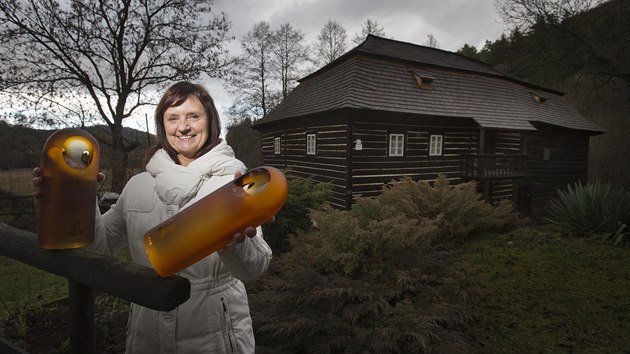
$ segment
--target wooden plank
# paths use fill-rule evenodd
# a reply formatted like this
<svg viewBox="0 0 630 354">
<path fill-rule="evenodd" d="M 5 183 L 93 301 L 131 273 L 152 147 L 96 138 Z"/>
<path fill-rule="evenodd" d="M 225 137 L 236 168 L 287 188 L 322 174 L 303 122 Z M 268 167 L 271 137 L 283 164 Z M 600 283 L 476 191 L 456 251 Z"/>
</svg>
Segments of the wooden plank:
<svg viewBox="0 0 630 354">
<path fill-rule="evenodd" d="M 29 353 L 24 350 L 16 346 L 9 342 L 5 339 L 1 337 L 0 338 L 0 353 L 7 354 L 27 354 Z"/>
<path fill-rule="evenodd" d="M 189 299 L 190 293 L 190 284 L 188 280 L 180 276 L 160 277 L 153 269 L 92 252 L 83 249 L 49 250 L 42 249 L 38 246 L 37 237 L 34 233 L 14 228 L 0 222 L 0 254 L 41 269 L 58 275 L 93 289 L 99 290 L 142 306 L 161 311 L 170 311 Z"/>
</svg>

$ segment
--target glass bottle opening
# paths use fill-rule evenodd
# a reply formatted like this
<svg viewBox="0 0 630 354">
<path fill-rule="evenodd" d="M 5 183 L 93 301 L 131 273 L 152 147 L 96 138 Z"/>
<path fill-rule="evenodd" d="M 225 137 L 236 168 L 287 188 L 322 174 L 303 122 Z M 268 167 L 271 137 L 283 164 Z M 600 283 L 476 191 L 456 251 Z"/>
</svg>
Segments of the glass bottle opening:
<svg viewBox="0 0 630 354">
<path fill-rule="evenodd" d="M 90 142 L 85 138 L 78 136 L 68 138 L 64 143 L 62 149 L 64 161 L 65 161 L 67 165 L 75 169 L 85 169 L 91 164 L 93 156 Z"/>
<path fill-rule="evenodd" d="M 251 195 L 255 194 L 263 190 L 267 185 L 270 180 L 271 176 L 269 172 L 265 169 L 261 168 L 257 168 L 249 171 L 234 181 L 235 185 L 242 188 L 245 192 Z"/>
</svg>

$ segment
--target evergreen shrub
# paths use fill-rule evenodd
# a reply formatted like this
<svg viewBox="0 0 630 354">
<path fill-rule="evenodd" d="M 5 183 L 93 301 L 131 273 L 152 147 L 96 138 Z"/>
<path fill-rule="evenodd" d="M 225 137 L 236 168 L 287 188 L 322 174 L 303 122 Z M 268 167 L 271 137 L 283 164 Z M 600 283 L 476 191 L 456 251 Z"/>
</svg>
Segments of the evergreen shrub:
<svg viewBox="0 0 630 354">
<path fill-rule="evenodd" d="M 382 196 L 377 202 L 395 206 L 398 211 L 403 212 L 413 218 L 421 219 L 425 218 L 435 221 L 438 231 L 432 242 L 439 243 L 453 241 L 461 241 L 479 231 L 488 230 L 499 230 L 512 227 L 522 222 L 514 211 L 514 206 L 512 202 L 507 200 L 501 200 L 495 205 L 485 201 L 476 190 L 476 185 L 473 181 L 451 185 L 445 175 L 439 175 L 433 184 L 423 181 L 415 182 L 407 177 L 399 181 L 394 181 L 390 186 L 384 187 Z"/>
<path fill-rule="evenodd" d="M 445 177 L 440 177 L 434 186 L 406 179 L 385 188 L 381 196 L 373 198 L 359 198 L 351 210 L 345 211 L 326 208 L 310 213 L 316 228 L 290 238 L 291 250 L 274 259 L 269 272 L 251 287 L 250 299 L 257 342 L 261 349 L 276 353 L 381 353 L 470 352 L 470 347 L 463 332 L 475 318 L 476 314 L 467 303 L 471 285 L 458 283 L 447 270 L 457 249 L 440 242 L 456 238 L 463 239 L 471 232 L 488 227 L 502 226 L 515 218 L 506 211 L 483 203 L 474 191 L 474 185 L 449 186 Z"/>
<path fill-rule="evenodd" d="M 286 203 L 276 216 L 274 221 L 267 223 L 262 226 L 265 239 L 272 249 L 275 255 L 288 251 L 290 246 L 288 241 L 288 237 L 295 234 L 298 230 L 307 231 L 312 227 L 312 223 L 309 214 L 311 210 L 321 209 L 329 193 L 330 189 L 328 184 L 317 182 L 310 179 L 292 176 L 290 171 L 286 172 L 289 192 Z"/>
</svg>

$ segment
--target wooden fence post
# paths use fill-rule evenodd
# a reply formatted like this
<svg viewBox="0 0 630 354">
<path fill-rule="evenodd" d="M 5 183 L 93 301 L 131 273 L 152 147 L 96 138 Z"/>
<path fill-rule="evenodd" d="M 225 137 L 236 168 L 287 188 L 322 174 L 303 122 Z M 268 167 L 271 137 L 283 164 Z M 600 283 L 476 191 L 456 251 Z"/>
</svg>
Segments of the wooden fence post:
<svg viewBox="0 0 630 354">
<path fill-rule="evenodd" d="M 72 353 L 96 354 L 95 325 L 95 297 L 94 290 L 82 284 L 70 280 L 68 281 L 69 289 L 70 331 L 70 347 Z"/>
</svg>

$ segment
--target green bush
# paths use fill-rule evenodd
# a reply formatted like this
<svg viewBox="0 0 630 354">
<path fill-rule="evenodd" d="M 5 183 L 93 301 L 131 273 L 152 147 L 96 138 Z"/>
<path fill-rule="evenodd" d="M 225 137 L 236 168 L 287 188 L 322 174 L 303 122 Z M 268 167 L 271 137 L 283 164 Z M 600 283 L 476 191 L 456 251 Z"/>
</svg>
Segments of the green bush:
<svg viewBox="0 0 630 354">
<path fill-rule="evenodd" d="M 548 215 L 547 220 L 566 229 L 569 233 L 586 236 L 593 235 L 612 240 L 616 244 L 622 242 L 627 232 L 626 228 L 630 225 L 630 195 L 622 188 L 615 188 L 608 184 L 597 182 L 586 184 L 579 182 L 572 186 L 568 185 L 566 190 L 558 190 L 558 194 L 548 202 Z"/>
<path fill-rule="evenodd" d="M 274 221 L 263 225 L 263 231 L 265 239 L 276 255 L 287 251 L 289 247 L 288 237 L 300 230 L 307 231 L 311 228 L 312 224 L 309 214 L 311 210 L 321 209 L 328 195 L 330 189 L 328 185 L 323 183 L 318 183 L 313 180 L 292 176 L 287 172 L 288 191 L 289 191 L 286 203 L 276 216 Z"/>
<path fill-rule="evenodd" d="M 520 223 L 518 216 L 514 211 L 514 206 L 511 201 L 503 200 L 496 205 L 491 204 L 484 200 L 476 190 L 476 185 L 473 181 L 451 185 L 445 175 L 440 175 L 433 184 L 423 181 L 415 182 L 408 178 L 394 182 L 389 186 L 384 187 L 383 193 L 378 202 L 393 206 L 398 212 L 403 212 L 410 217 L 419 219 L 426 218 L 435 221 L 438 231 L 432 242 L 437 243 L 452 241 L 462 241 L 476 232 L 484 230 L 497 230 L 513 226 Z"/>
<path fill-rule="evenodd" d="M 495 207 L 481 201 L 472 184 L 449 186 L 445 177 L 440 177 L 434 186 L 408 179 L 395 183 L 384 189 L 381 196 L 373 198 L 359 198 L 351 210 L 344 211 L 328 208 L 310 213 L 317 228 L 307 232 L 300 232 L 290 239 L 292 249 L 273 262 L 269 272 L 252 287 L 250 297 L 257 342 L 261 347 L 275 353 L 366 353 L 471 352 L 465 332 L 477 315 L 467 303 L 468 286 L 456 281 L 447 271 L 456 250 L 441 241 L 465 238 L 472 232 L 488 228 L 501 227 L 517 219 L 507 206 Z"/>
</svg>

